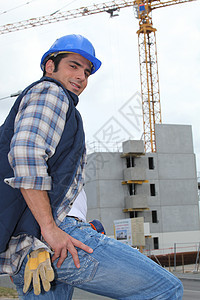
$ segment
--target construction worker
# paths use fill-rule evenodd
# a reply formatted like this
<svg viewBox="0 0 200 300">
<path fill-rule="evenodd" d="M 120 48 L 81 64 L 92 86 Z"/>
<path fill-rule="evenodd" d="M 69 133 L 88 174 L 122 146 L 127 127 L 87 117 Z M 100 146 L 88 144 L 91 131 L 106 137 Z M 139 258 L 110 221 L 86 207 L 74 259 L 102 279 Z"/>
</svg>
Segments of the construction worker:
<svg viewBox="0 0 200 300">
<path fill-rule="evenodd" d="M 1 208 L 0 219 L 0 272 L 11 275 L 16 286 L 20 299 L 72 299 L 73 289 L 75 287 L 97 294 L 117 299 L 182 299 L 183 290 L 181 282 L 169 272 L 162 268 L 137 250 L 108 237 L 97 231 L 98 223 L 90 224 L 86 222 L 87 202 L 86 196 L 83 188 L 85 164 L 85 142 L 83 126 L 80 114 L 76 108 L 78 97 L 86 87 L 90 75 L 95 73 L 101 67 L 101 62 L 96 58 L 93 46 L 88 39 L 80 35 L 68 35 L 58 39 L 43 56 L 41 60 L 42 78 L 25 89 L 16 101 L 0 130 L 0 155 L 1 173 L 0 190 L 1 194 L 0 203 Z M 105 232 L 101 227 L 100 232 Z"/>
</svg>

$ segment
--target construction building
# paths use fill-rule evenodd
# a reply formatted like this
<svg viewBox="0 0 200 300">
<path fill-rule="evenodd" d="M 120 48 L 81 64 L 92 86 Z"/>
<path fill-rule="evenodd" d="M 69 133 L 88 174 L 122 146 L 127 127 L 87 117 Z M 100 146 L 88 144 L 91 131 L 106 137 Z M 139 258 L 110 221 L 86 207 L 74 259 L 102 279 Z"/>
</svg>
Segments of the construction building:
<svg viewBox="0 0 200 300">
<path fill-rule="evenodd" d="M 88 199 L 88 220 L 97 219 L 101 220 L 105 227 L 107 233 L 110 237 L 114 235 L 114 221 L 123 219 L 143 217 L 146 230 L 145 235 L 145 250 L 161 249 L 163 253 L 169 253 L 175 244 L 181 247 L 181 251 L 191 251 L 190 245 L 200 242 L 200 227 L 198 189 L 197 178 L 195 154 L 193 148 L 192 129 L 190 125 L 170 125 L 158 124 L 155 126 L 156 146 L 156 152 L 152 153 L 144 153 L 144 144 L 142 140 L 129 140 L 122 143 L 122 152 L 97 152 L 91 153 L 88 157 L 88 165 L 86 171 L 86 184 L 85 188 Z"/>
</svg>

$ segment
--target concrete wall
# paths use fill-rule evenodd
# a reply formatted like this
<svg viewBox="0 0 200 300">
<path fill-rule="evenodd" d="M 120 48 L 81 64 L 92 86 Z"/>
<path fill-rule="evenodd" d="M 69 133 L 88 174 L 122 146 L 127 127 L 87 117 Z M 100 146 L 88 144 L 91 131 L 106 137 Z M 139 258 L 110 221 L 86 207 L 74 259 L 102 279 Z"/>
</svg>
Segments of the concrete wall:
<svg viewBox="0 0 200 300">
<path fill-rule="evenodd" d="M 183 153 L 175 154 L 160 154 L 159 151 L 157 156 L 158 166 L 159 178 L 160 180 L 165 179 L 171 179 L 169 180 L 178 179 L 195 179 L 196 181 L 196 166 L 195 157 L 193 153 L 187 154 Z"/>
<path fill-rule="evenodd" d="M 106 231 L 108 235 L 114 235 L 114 220 L 121 219 L 125 217 L 123 211 L 124 205 L 124 190 L 122 185 L 123 177 L 123 162 L 120 156 L 120 153 L 93 153 L 88 156 L 88 162 L 86 170 L 86 181 L 85 190 L 87 195 L 88 203 L 88 209 L 87 220 L 99 219 L 104 225 Z"/>
<path fill-rule="evenodd" d="M 158 223 L 151 223 L 151 232 L 153 236 L 159 237 L 160 248 L 166 248 L 169 243 L 166 238 L 167 235 L 173 237 L 177 234 L 179 240 L 184 236 L 178 233 L 185 232 L 195 232 L 194 239 L 193 241 L 198 241 L 200 227 L 199 212 L 198 198 L 197 181 L 195 156 L 193 152 L 193 146 L 191 126 L 183 125 L 156 125 L 157 153 L 153 154 L 151 153 L 147 156 L 152 156 L 153 155 L 155 163 L 155 170 L 147 170 L 147 177 L 150 177 L 149 183 L 155 183 L 156 189 L 156 197 L 149 197 L 149 206 L 151 211 L 156 209 L 158 218 Z M 189 235 L 186 234 L 182 241 L 189 240 Z"/>
<path fill-rule="evenodd" d="M 130 140 L 126 141 L 122 143 L 123 153 L 132 153 L 136 154 L 135 153 L 139 154 L 140 153 L 144 153 L 144 144 L 142 140 Z"/>
<path fill-rule="evenodd" d="M 131 179 L 140 180 L 145 180 L 146 178 L 146 170 L 144 168 L 136 167 L 132 167 L 124 169 L 124 180 L 127 181 Z"/>
<path fill-rule="evenodd" d="M 130 195 L 125 197 L 125 208 L 135 208 L 133 209 L 138 208 L 148 208 L 148 206 L 147 195 L 136 195 L 130 196 Z"/>
<path fill-rule="evenodd" d="M 157 153 L 179 153 L 177 154 L 184 153 L 194 153 L 193 146 L 192 129 L 191 125 L 182 125 L 160 124 L 156 124 L 155 127 L 156 143 L 156 147 Z"/>
</svg>

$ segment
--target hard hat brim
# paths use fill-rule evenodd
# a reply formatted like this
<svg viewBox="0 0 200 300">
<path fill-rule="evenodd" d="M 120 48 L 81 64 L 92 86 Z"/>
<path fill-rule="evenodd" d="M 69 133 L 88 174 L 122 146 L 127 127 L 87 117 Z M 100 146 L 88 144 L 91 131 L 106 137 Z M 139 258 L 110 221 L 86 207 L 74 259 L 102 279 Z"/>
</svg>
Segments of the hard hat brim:
<svg viewBox="0 0 200 300">
<path fill-rule="evenodd" d="M 99 60 L 95 57 L 84 51 L 80 49 L 70 49 L 69 52 L 70 54 L 70 52 L 79 54 L 91 62 L 92 64 L 91 74 L 93 74 L 100 68 L 101 64 L 102 64 L 100 60 Z M 58 52 L 53 51 L 49 50 L 42 56 L 40 67 L 41 67 L 42 71 L 44 71 L 44 66 L 49 57 L 50 59 L 50 55 L 58 53 Z M 64 50 L 60 50 L 59 49 L 59 54 L 63 52 L 67 53 L 66 49 L 62 49 Z"/>
</svg>

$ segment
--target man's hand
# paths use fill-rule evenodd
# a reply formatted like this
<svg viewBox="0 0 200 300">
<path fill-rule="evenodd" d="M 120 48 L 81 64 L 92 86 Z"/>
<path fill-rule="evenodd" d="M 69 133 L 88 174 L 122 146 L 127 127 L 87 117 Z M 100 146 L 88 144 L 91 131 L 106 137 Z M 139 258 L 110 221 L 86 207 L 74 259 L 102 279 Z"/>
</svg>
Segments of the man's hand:
<svg viewBox="0 0 200 300">
<path fill-rule="evenodd" d="M 54 254 L 52 258 L 52 262 L 54 262 L 58 257 L 59 259 L 57 265 L 58 269 L 60 267 L 67 256 L 68 251 L 70 252 L 74 261 L 75 266 L 80 269 L 80 264 L 77 251 L 75 247 L 77 247 L 89 253 L 92 253 L 93 251 L 91 248 L 83 243 L 72 237 L 66 233 L 54 224 L 51 225 L 53 226 L 48 226 L 44 228 L 41 232 L 44 239 L 47 242 L 54 252 Z"/>
<path fill-rule="evenodd" d="M 54 280 L 54 272 L 51 266 L 50 256 L 48 252 L 44 249 L 42 248 L 31 252 L 28 256 L 28 260 L 25 268 L 24 277 L 24 283 L 23 292 L 25 293 L 27 292 L 32 281 L 33 281 L 33 285 L 34 293 L 35 295 L 39 295 L 41 292 L 40 279 L 41 279 L 43 287 L 45 291 L 49 291 L 50 287 L 51 287 L 50 282 Z"/>
<path fill-rule="evenodd" d="M 58 269 L 60 267 L 67 256 L 67 250 L 71 253 L 76 267 L 80 269 L 80 264 L 76 248 L 77 247 L 91 254 L 93 251 L 92 249 L 81 242 L 73 238 L 58 227 L 57 227 L 53 218 L 52 212 L 48 195 L 46 191 L 27 189 L 20 188 L 24 198 L 33 215 L 38 223 L 40 227 L 43 238 L 54 251 L 54 254 L 52 258 L 52 262 L 59 258 L 57 265 Z"/>
</svg>

